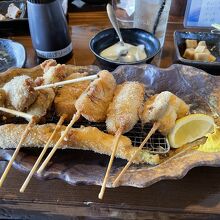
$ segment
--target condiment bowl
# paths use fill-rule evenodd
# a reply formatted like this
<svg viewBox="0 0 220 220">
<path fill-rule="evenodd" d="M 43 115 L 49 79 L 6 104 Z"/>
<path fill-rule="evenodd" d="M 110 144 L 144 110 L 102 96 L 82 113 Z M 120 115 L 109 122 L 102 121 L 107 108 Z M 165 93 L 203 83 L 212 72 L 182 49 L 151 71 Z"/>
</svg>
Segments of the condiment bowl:
<svg viewBox="0 0 220 220">
<path fill-rule="evenodd" d="M 193 66 L 200 69 L 204 70 L 209 73 L 215 75 L 219 75 L 220 65 L 220 34 L 208 32 L 193 32 L 179 31 L 175 31 L 174 36 L 174 43 L 176 52 L 176 56 L 175 63 L 179 63 L 181 64 Z M 185 59 L 183 56 L 184 52 L 186 48 L 186 44 L 185 43 L 186 39 L 190 39 L 200 41 L 205 41 L 209 50 L 210 50 L 212 54 L 216 57 L 216 61 L 212 62 L 200 61 Z"/>
<path fill-rule="evenodd" d="M 131 62 L 125 62 L 113 61 L 100 56 L 100 53 L 105 49 L 113 45 L 119 41 L 118 37 L 114 29 L 110 28 L 111 29 L 106 29 L 101 31 L 94 36 L 90 41 L 89 45 L 91 50 L 96 57 L 99 63 L 105 68 L 111 70 L 115 69 L 117 66 L 122 65 L 134 65 L 146 63 L 150 63 L 155 56 L 159 53 L 160 49 L 160 43 L 158 39 L 152 34 L 144 30 L 136 28 L 125 29 L 121 29 L 120 28 L 123 39 L 125 42 L 136 46 L 142 44 L 145 46 L 145 51 L 147 55 L 147 58 L 143 60 Z"/>
</svg>

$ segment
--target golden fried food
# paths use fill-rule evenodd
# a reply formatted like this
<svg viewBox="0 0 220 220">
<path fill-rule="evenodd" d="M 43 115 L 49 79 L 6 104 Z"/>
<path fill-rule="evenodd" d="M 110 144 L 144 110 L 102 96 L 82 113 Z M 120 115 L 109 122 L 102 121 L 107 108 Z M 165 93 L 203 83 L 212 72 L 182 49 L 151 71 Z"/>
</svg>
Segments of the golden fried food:
<svg viewBox="0 0 220 220">
<path fill-rule="evenodd" d="M 6 95 L 4 90 L 2 89 L 0 89 L 0 107 L 4 107 L 4 106 L 6 99 Z"/>
<path fill-rule="evenodd" d="M 186 39 L 185 41 L 186 45 L 186 48 L 196 48 L 198 44 L 197 41 L 197 40 Z"/>
<path fill-rule="evenodd" d="M 27 113 L 38 117 L 39 118 L 45 116 L 48 110 L 51 106 L 53 102 L 55 95 L 55 93 L 53 89 L 49 88 L 47 89 L 43 89 L 39 91 L 39 94 L 35 102 L 28 108 Z"/>
<path fill-rule="evenodd" d="M 176 119 L 180 118 L 188 114 L 189 112 L 189 107 L 185 102 L 175 95 L 168 91 L 165 91 L 151 97 L 145 102 L 143 108 L 141 113 L 140 111 L 140 117 L 143 124 L 148 123 L 160 122 L 159 130 L 162 134 L 167 135 L 173 127 L 175 124 Z"/>
<path fill-rule="evenodd" d="M 55 66 L 51 66 L 46 72 L 45 71 L 43 75 L 44 83 L 45 84 L 49 84 L 57 82 L 62 81 L 64 80 L 66 76 L 65 65 L 58 64 Z"/>
<path fill-rule="evenodd" d="M 184 52 L 183 57 L 187 59 L 199 61 L 214 62 L 216 59 L 216 57 L 212 55 L 209 49 L 207 48 L 206 41 L 201 41 L 197 43 L 197 41 L 195 40 L 190 40 L 188 39 L 184 42 L 186 42 L 186 50 Z"/>
<path fill-rule="evenodd" d="M 50 67 L 54 66 L 58 65 L 57 64 L 56 60 L 51 59 L 47 59 L 49 60 L 45 60 L 42 64 L 41 62 L 40 66 L 44 72 L 47 72 L 48 71 Z"/>
<path fill-rule="evenodd" d="M 20 111 L 24 111 L 26 109 L 32 104 L 33 104 L 36 99 L 38 95 L 38 91 L 36 91 L 34 90 L 35 84 L 33 80 L 28 76 L 24 75 L 15 77 L 10 81 L 5 84 L 3 88 L 5 90 L 6 94 L 6 106 L 13 106 L 16 110 Z"/>
<path fill-rule="evenodd" d="M 143 84 L 136 82 L 126 82 L 122 84 L 117 86 L 115 91 L 113 100 L 111 104 L 109 106 L 107 114 L 106 124 L 108 132 L 114 134 L 120 129 L 122 129 L 123 133 L 127 132 L 132 129 L 139 119 L 138 114 L 140 108 L 143 102 L 144 98 L 144 88 Z"/>
<path fill-rule="evenodd" d="M 112 151 L 112 144 L 114 139 L 114 135 L 107 134 L 94 127 L 83 127 L 75 129 L 73 127 L 68 134 L 65 140 L 61 143 L 60 148 L 64 149 L 66 148 L 87 150 L 91 150 L 97 153 L 111 155 Z M 24 142 L 22 146 L 29 147 L 43 147 L 51 135 L 55 128 L 56 124 L 46 124 L 42 125 L 37 125 L 33 127 Z M 11 124 L 8 124 L 0 126 L 0 147 L 5 149 L 12 148 L 16 148 L 19 138 L 24 131 L 26 125 L 22 124 L 21 125 Z M 115 156 L 124 159 L 128 160 L 132 156 L 136 150 L 136 148 L 132 146 L 131 140 L 125 136 L 121 136 L 119 142 L 118 149 Z M 159 156 L 150 154 L 146 150 L 142 150 L 138 155 L 133 162 L 136 163 L 145 163 L 154 164 L 154 165 L 159 163 Z M 49 147 L 52 147 L 56 143 L 60 136 L 60 132 L 57 132 Z M 61 131 L 65 130 L 65 126 L 62 126 Z"/>
<path fill-rule="evenodd" d="M 161 132 L 160 133 L 166 136 L 172 129 L 175 125 L 176 119 L 177 119 L 177 115 L 175 111 L 172 106 L 168 105 L 168 106 L 163 116 L 158 120 L 160 124 L 159 125 L 159 129 L 157 129 Z"/>
<path fill-rule="evenodd" d="M 170 92 L 167 91 L 163 93 L 167 93 L 168 96 L 170 96 L 169 104 L 174 108 L 177 115 L 177 119 L 181 118 L 187 115 L 188 113 L 189 115 L 189 105 L 188 105 L 181 99 Z"/>
<path fill-rule="evenodd" d="M 74 113 L 76 113 L 75 103 L 76 101 L 79 97 L 86 89 L 89 85 L 90 81 L 82 81 L 82 82 L 70 84 L 57 89 L 56 95 L 54 100 L 55 110 L 57 115 L 60 116 L 64 114 L 68 115 L 67 116 L 66 120 L 71 120 Z M 86 73 L 73 73 L 68 77 L 64 79 L 67 80 L 68 80 L 85 76 L 88 74 Z"/>
<path fill-rule="evenodd" d="M 105 120 L 106 119 L 107 111 L 109 105 L 112 100 L 114 91 L 116 87 L 116 82 L 112 74 L 105 70 L 98 72 L 99 78 L 90 83 L 88 87 L 81 95 L 76 101 L 75 106 L 78 112 L 80 112 L 83 117 L 90 121 L 95 122 L 100 122 Z"/>
</svg>

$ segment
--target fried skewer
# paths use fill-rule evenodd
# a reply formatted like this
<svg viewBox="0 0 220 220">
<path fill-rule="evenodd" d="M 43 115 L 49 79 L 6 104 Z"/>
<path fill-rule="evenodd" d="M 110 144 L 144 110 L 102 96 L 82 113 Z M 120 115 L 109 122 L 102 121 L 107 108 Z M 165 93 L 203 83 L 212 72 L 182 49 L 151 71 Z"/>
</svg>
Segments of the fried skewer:
<svg viewBox="0 0 220 220">
<path fill-rule="evenodd" d="M 105 120 L 108 106 L 111 101 L 113 97 L 114 90 L 116 86 L 116 83 L 114 78 L 112 74 L 111 74 L 107 71 L 102 71 L 98 74 L 99 78 L 90 83 L 88 87 L 85 92 L 80 95 L 75 104 L 77 111 L 73 116 L 72 119 L 51 151 L 40 167 L 37 172 L 38 174 L 42 172 L 53 155 L 56 151 L 59 146 L 64 139 L 75 122 L 79 119 L 81 115 L 87 119 L 87 120 L 95 122 L 99 122 Z"/>
<path fill-rule="evenodd" d="M 0 98 L 1 99 L 0 104 L 1 104 L 0 111 L 1 111 L 25 118 L 29 122 L 24 132 L 21 137 L 19 142 L 6 168 L 1 177 L 0 182 L 0 188 L 6 178 L 9 171 L 18 153 L 31 128 L 36 122 L 38 118 L 38 117 L 22 112 L 24 110 L 34 103 L 34 102 L 37 98 L 38 94 L 38 92 L 34 91 L 33 88 L 35 84 L 33 80 L 30 77 L 26 76 L 18 76 L 16 77 L 15 77 L 10 81 L 6 83 L 0 93 L 1 93 Z M 3 107 L 6 105 L 11 106 L 15 108 L 16 110 L 11 109 Z M 20 111 L 15 111 L 18 110 Z"/>
<path fill-rule="evenodd" d="M 48 148 L 52 140 L 63 123 L 66 117 L 66 115 L 62 115 L 64 116 L 61 116 L 54 130 L 44 147 L 36 162 L 35 163 L 26 179 L 23 184 L 21 188 L 20 187 L 20 192 L 24 192 L 31 179 L 33 175 L 37 169 L 40 163 Z"/>
<path fill-rule="evenodd" d="M 73 96 L 72 86 L 67 86 L 69 87 L 62 88 L 62 93 L 67 90 L 70 94 L 68 92 L 68 98 L 71 98 L 72 103 L 71 101 L 66 109 L 62 104 L 62 109 L 57 109 L 60 111 L 61 115 L 57 125 L 54 130 L 44 147 L 42 151 L 25 181 L 20 189 L 20 192 L 24 192 L 32 177 L 34 173 L 38 167 L 50 144 L 56 133 L 59 129 L 65 120 L 72 117 L 74 113 L 74 107 L 68 108 L 71 102 L 71 105 L 76 104 L 72 101 L 74 101 L 74 97 L 79 97 L 85 87 L 89 83 L 85 81 L 82 83 L 78 83 L 74 84 L 73 90 L 77 92 Z M 66 69 L 64 65 L 57 64 L 55 60 L 47 60 L 41 64 L 41 67 L 44 71 L 44 75 L 36 80 L 37 82 L 42 83 L 57 83 L 65 77 L 66 77 Z M 29 112 L 37 114 L 45 112 L 44 108 L 47 106 L 50 100 L 54 100 L 55 96 L 51 95 L 51 92 L 48 91 L 54 91 L 50 88 L 46 88 L 48 84 L 42 86 L 45 88 L 41 88 L 40 93 L 44 93 L 41 96 L 28 111 Z M 73 73 L 67 77 L 70 79 L 77 81 L 77 79 L 80 75 L 84 75 L 85 73 L 81 74 L 77 73 Z M 63 100 L 60 97 L 55 104 L 55 107 L 61 105 L 59 102 Z M 47 90 L 47 97 L 46 98 L 44 94 Z M 68 100 L 65 99 L 65 103 L 68 103 Z M 57 90 L 58 94 L 60 90 Z"/>
<path fill-rule="evenodd" d="M 166 91 L 164 91 L 157 95 L 151 97 L 145 102 L 143 112 L 142 112 L 140 117 L 142 121 L 143 124 L 150 122 L 152 123 L 153 121 L 153 126 L 152 128 L 144 140 L 133 155 L 114 181 L 112 186 L 116 186 L 120 180 L 123 174 L 125 173 L 132 163 L 132 162 L 153 134 L 158 130 L 164 135 L 167 135 L 171 130 L 174 127 L 176 119 L 178 119 L 188 114 L 189 112 L 189 106 L 182 100 L 170 92 Z"/>
<path fill-rule="evenodd" d="M 4 172 L 0 181 L 0 185 L 2 185 L 4 180 L 6 177 L 14 160 L 18 153 L 22 144 L 29 132 L 33 124 L 42 117 L 46 114 L 47 110 L 51 105 L 55 96 L 54 90 L 50 89 L 44 89 L 39 92 L 34 89 L 37 82 L 41 84 L 42 82 L 47 83 L 55 83 L 60 80 L 64 79 L 66 75 L 65 70 L 65 66 L 58 64 L 53 60 L 49 60 L 44 62 L 41 66 L 44 71 L 44 75 L 34 82 L 29 76 L 24 75 L 15 77 L 4 85 L 3 89 L 0 89 L 0 106 L 9 106 L 15 108 L 16 110 L 6 108 L 0 107 L 0 110 L 12 114 L 25 118 L 30 121 L 22 136 L 10 161 Z M 20 109 L 20 111 L 27 110 L 28 114 L 23 112 L 15 111 Z M 30 176 L 29 175 L 29 180 L 25 184 L 23 190 L 25 189 L 27 184 L 30 180 Z M 61 122 L 63 121 L 63 117 L 61 117 Z M 50 144 L 48 143 L 45 148 Z M 49 138 L 49 143 L 51 140 Z"/>
<path fill-rule="evenodd" d="M 86 76 L 74 79 L 61 81 L 60 82 L 56 82 L 51 84 L 41 85 L 43 86 L 38 86 L 33 89 L 38 90 L 39 90 L 47 88 L 54 88 L 60 86 L 66 85 L 79 82 L 90 80 L 94 80 L 98 78 L 98 75 L 89 75 L 91 76 Z"/>
<path fill-rule="evenodd" d="M 6 96 L 5 105 L 6 107 L 11 106 L 16 110 L 22 112 L 29 108 L 29 106 L 33 104 L 37 98 L 37 97 L 39 93 L 38 92 L 34 90 L 35 83 L 31 77 L 24 75 L 20 75 L 22 76 L 17 76 L 8 82 L 3 86 L 3 90 L 5 91 Z"/>
<path fill-rule="evenodd" d="M 60 145 L 59 149 L 77 149 L 81 150 L 92 151 L 96 153 L 110 156 L 112 152 L 112 144 L 114 141 L 114 136 L 110 134 L 104 132 L 95 127 L 85 127 L 83 126 L 79 128 L 71 128 L 65 140 Z M 34 125 L 29 134 L 22 147 L 29 148 L 43 148 L 52 134 L 57 124 L 53 124 L 49 123 L 51 124 Z M 24 131 L 26 126 L 25 124 L 7 124 L 0 126 L 0 148 L 5 149 L 14 149 L 17 145 L 20 137 Z M 115 156 L 125 160 L 129 160 L 136 150 L 136 147 L 133 147 L 131 140 L 127 137 L 122 135 L 119 140 L 119 144 L 118 149 Z M 147 163 L 153 165 L 157 165 L 159 162 L 159 156 L 151 154 L 146 150 L 143 149 L 138 155 L 133 162 L 137 164 Z M 51 142 L 48 148 L 52 148 L 60 137 L 61 132 L 57 132 Z M 62 125 L 59 131 L 65 131 L 66 126 Z"/>
<path fill-rule="evenodd" d="M 36 118 L 35 117 L 25 113 L 1 107 L 0 106 L 0 110 L 11 114 L 15 114 L 16 116 L 23 117 L 29 121 L 28 125 L 27 125 L 25 130 L 21 137 L 21 138 L 8 164 L 1 177 L 0 182 L 0 187 L 1 187 L 3 183 L 6 178 L 9 171 L 22 145 L 22 144 L 27 136 L 31 128 L 35 123 L 36 122 Z"/>
<path fill-rule="evenodd" d="M 67 76 L 66 71 L 67 73 L 67 69 L 65 65 L 63 65 L 57 64 L 55 60 L 50 59 L 45 61 L 41 64 L 41 68 L 42 68 L 44 72 L 43 77 L 39 77 L 39 79 L 38 80 L 43 82 L 43 85 L 41 85 L 37 86 L 33 89 L 38 90 L 49 88 L 54 88 L 60 86 L 71 84 L 84 81 L 97 79 L 98 78 L 98 74 L 94 75 L 78 77 L 73 79 L 68 79 L 64 80 Z"/>
<path fill-rule="evenodd" d="M 5 104 L 13 107 L 18 110 L 27 110 L 28 113 L 20 112 L 2 107 L 0 109 L 5 112 L 16 115 L 20 117 L 26 118 L 26 120 L 30 121 L 21 137 L 21 138 L 11 159 L 9 162 L 7 167 L 0 180 L 0 186 L 2 185 L 9 171 L 12 164 L 20 149 L 20 148 L 31 129 L 31 128 L 36 122 L 38 120 L 46 114 L 48 109 L 51 105 L 55 96 L 53 89 L 45 89 L 38 92 L 34 90 L 34 86 L 37 84 L 28 76 L 23 75 L 15 77 L 10 81 L 6 83 L 1 91 L 1 98 L 4 98 L 4 102 L 1 102 L 4 107 Z M 47 77 L 45 77 L 44 81 L 47 80 L 48 82 L 59 79 L 59 77 L 63 77 L 65 73 L 59 74 L 61 73 L 57 71 L 64 71 L 64 67 L 59 65 L 53 67 L 53 71 L 49 71 L 49 65 L 47 69 L 48 73 L 43 75 Z M 5 94 L 5 99 L 2 92 L 3 90 Z"/>
<path fill-rule="evenodd" d="M 143 102 L 144 98 L 144 87 L 141 83 L 135 82 L 126 82 L 122 84 L 117 86 L 113 100 L 109 107 L 107 117 L 106 123 L 108 132 L 115 134 L 112 153 L 110 159 L 105 176 L 103 182 L 98 198 L 102 199 L 104 194 L 107 182 L 115 155 L 117 150 L 118 144 L 119 139 L 122 134 L 127 132 L 132 129 L 139 119 L 138 114 L 140 108 Z"/>
</svg>

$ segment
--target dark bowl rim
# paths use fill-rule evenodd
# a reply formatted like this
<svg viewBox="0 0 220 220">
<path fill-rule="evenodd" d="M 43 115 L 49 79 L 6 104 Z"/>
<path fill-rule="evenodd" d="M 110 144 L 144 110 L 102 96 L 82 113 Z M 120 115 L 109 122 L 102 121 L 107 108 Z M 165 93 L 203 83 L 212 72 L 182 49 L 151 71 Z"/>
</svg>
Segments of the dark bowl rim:
<svg viewBox="0 0 220 220">
<path fill-rule="evenodd" d="M 183 58 L 180 53 L 178 44 L 177 43 L 176 38 L 177 34 L 184 33 L 202 34 L 206 34 L 219 35 L 219 34 L 212 33 L 207 31 L 197 31 L 199 32 L 193 31 L 176 30 L 175 30 L 173 35 L 174 40 L 174 44 L 177 55 L 178 60 L 182 62 L 190 65 L 191 64 L 201 65 L 212 66 L 220 66 L 220 62 L 216 61 L 212 62 L 204 61 L 196 61 Z"/>
<path fill-rule="evenodd" d="M 105 31 L 112 30 L 114 30 L 114 28 L 108 28 L 104 29 L 95 34 L 90 40 L 89 43 L 89 47 L 93 54 L 100 59 L 113 64 L 122 65 L 133 65 L 143 63 L 147 61 L 147 60 L 151 60 L 154 57 L 159 53 L 161 49 L 161 45 L 160 42 L 157 37 L 156 37 L 151 33 L 142 29 L 138 28 L 121 28 L 119 29 L 126 30 L 138 30 L 146 33 L 152 36 L 158 43 L 159 49 L 151 56 L 139 61 L 131 62 L 123 62 L 113 61 L 105 58 L 101 56 L 94 51 L 91 46 L 91 43 L 97 35 Z"/>
</svg>

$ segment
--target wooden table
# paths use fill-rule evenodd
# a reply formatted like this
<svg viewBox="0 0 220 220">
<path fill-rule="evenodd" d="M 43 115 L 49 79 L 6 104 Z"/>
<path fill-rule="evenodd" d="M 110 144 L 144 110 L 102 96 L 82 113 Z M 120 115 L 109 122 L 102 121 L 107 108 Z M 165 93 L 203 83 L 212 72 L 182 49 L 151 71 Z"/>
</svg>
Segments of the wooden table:
<svg viewBox="0 0 220 220">
<path fill-rule="evenodd" d="M 0 189 L 0 218 L 5 219 L 93 219 L 101 218 L 106 219 L 190 219 L 203 219 L 220 219 L 220 175 L 219 168 L 203 167 L 192 169 L 182 180 L 163 181 L 155 184 L 147 188 L 141 189 L 129 187 L 121 187 L 113 189 L 107 189 L 103 201 L 98 200 L 97 196 L 100 189 L 100 186 L 78 186 L 74 187 L 59 180 L 44 181 L 33 178 L 29 186 L 24 194 L 18 192 L 19 189 L 27 175 L 19 172 L 14 169 L 11 170 L 3 188 Z M 74 56 L 68 63 L 79 65 L 86 65 L 95 63 L 95 59 L 88 46 L 89 39 L 99 30 L 109 26 L 109 23 L 105 12 L 85 12 L 83 13 L 72 13 L 69 17 L 69 21 L 74 50 Z M 168 28 L 165 46 L 162 52 L 160 66 L 167 67 L 172 64 L 174 55 L 173 36 L 173 31 L 182 28 L 182 19 L 171 19 Z M 27 51 L 27 58 L 26 67 L 31 67 L 36 65 L 37 61 L 31 42 L 30 36 L 8 37 L 22 43 L 25 47 Z M 1 161 L 0 164 L 2 173 L 7 162 Z"/>
</svg>

